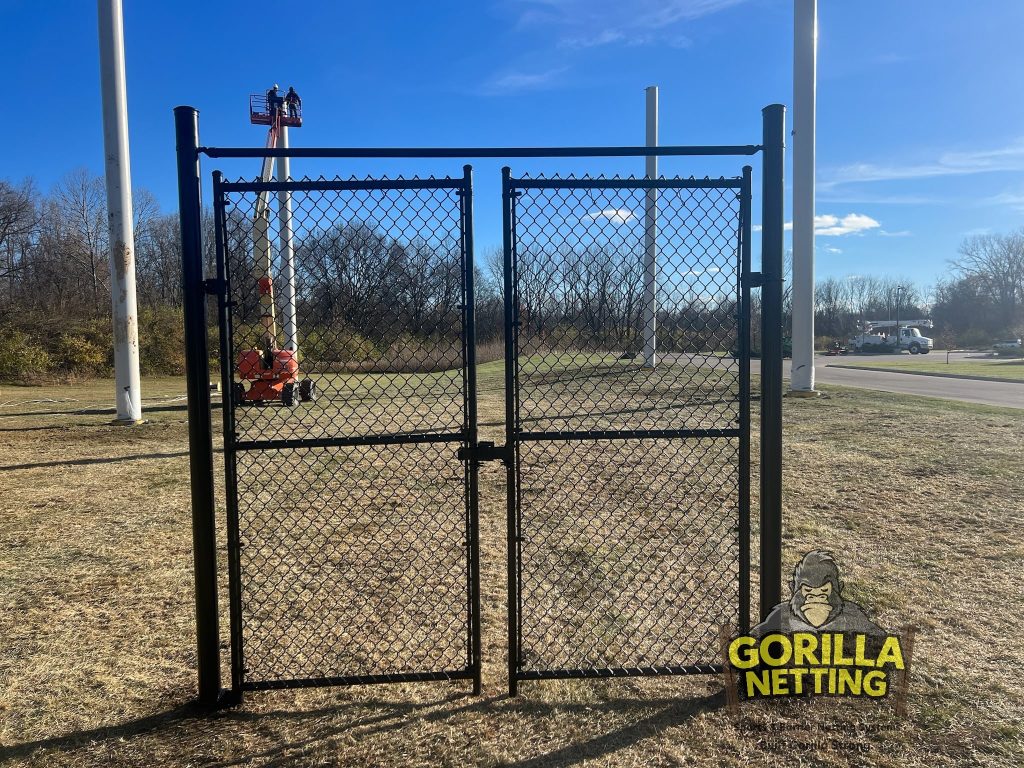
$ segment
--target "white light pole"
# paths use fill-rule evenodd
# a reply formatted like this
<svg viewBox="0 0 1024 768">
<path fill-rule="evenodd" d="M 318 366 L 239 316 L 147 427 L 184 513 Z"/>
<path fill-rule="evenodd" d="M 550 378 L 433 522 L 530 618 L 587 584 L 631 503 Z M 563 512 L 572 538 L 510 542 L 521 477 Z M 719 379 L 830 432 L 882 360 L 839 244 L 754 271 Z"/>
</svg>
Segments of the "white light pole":
<svg viewBox="0 0 1024 768">
<path fill-rule="evenodd" d="M 817 21 L 817 0 L 794 0 L 794 54 L 793 181 L 792 362 L 790 385 L 793 393 L 813 393 L 815 381 L 814 370 L 814 242 Z"/>
<path fill-rule="evenodd" d="M 644 366 L 652 369 L 657 363 L 656 336 L 657 292 L 657 189 L 647 189 L 645 193 L 644 210 L 644 292 L 643 315 L 643 346 Z M 658 147 L 658 86 L 648 86 L 646 90 L 646 147 Z M 646 158 L 646 179 L 652 180 L 658 177 L 658 156 L 651 155 Z"/>
<path fill-rule="evenodd" d="M 292 222 L 292 197 L 290 191 L 283 190 L 278 192 L 280 251 L 282 256 L 283 304 L 283 328 L 284 342 L 283 349 L 297 352 L 298 346 L 296 312 L 294 254 Z M 282 156 L 278 160 L 279 181 L 290 181 L 290 157 Z M 286 149 L 289 147 L 288 126 L 281 125 L 279 146 Z"/>
<path fill-rule="evenodd" d="M 125 74 L 122 6 L 121 0 L 98 0 L 99 39 L 105 160 L 105 176 L 107 197 L 115 376 L 116 424 L 138 424 L 142 417 L 139 363 L 138 320 L 136 297 L 134 242 Z"/>
</svg>

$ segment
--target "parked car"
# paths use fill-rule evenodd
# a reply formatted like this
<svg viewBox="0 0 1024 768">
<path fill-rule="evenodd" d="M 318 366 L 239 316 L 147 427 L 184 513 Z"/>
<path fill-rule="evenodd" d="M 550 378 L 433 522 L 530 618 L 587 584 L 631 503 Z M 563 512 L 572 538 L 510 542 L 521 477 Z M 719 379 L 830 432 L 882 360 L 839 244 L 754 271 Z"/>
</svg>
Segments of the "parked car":
<svg viewBox="0 0 1024 768">
<path fill-rule="evenodd" d="M 1022 350 L 1022 343 L 1020 338 L 997 341 L 993 345 L 993 351 L 999 354 L 1019 354 Z"/>
</svg>

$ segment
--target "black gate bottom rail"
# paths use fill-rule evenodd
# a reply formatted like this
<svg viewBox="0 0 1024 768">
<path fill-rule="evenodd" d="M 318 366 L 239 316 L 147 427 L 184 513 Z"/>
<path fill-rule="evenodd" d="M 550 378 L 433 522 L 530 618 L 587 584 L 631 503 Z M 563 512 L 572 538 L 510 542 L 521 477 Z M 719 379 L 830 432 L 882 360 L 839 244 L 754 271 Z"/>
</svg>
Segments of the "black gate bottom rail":
<svg viewBox="0 0 1024 768">
<path fill-rule="evenodd" d="M 694 664 L 692 665 L 676 665 L 629 667 L 614 667 L 583 669 L 522 670 L 516 676 L 519 681 L 566 679 L 614 678 L 630 677 L 677 676 L 703 674 L 719 674 L 723 672 L 723 666 L 719 664 Z"/>
<path fill-rule="evenodd" d="M 240 687 L 244 691 L 253 691 L 361 685 L 419 682 L 434 682 L 474 680 L 476 676 L 476 669 L 435 672 L 381 674 L 346 676 L 332 676 L 316 678 L 299 678 L 259 681 L 244 681 Z"/>
</svg>

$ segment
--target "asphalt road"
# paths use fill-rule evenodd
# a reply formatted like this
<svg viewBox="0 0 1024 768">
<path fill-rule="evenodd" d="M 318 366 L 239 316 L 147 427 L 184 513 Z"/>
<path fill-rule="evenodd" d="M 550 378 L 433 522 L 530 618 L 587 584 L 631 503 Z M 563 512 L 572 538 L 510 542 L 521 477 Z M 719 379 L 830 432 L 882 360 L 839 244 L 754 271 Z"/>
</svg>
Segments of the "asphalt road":
<svg viewBox="0 0 1024 768">
<path fill-rule="evenodd" d="M 862 370 L 835 368 L 828 367 L 828 362 L 835 361 L 842 364 L 848 360 L 870 365 L 875 364 L 881 365 L 896 358 L 891 355 L 866 356 L 859 355 L 853 358 L 816 357 L 816 383 L 847 386 L 889 392 L 924 396 L 1024 409 L 1024 383 L 998 382 Z M 951 360 L 970 359 L 971 353 L 951 353 Z M 979 374 L 984 376 L 986 360 L 978 359 Z M 784 376 L 789 377 L 791 360 L 785 360 L 784 365 Z M 928 356 L 944 360 L 946 354 L 934 352 Z M 753 360 L 752 371 L 759 372 L 759 361 Z"/>
<path fill-rule="evenodd" d="M 1024 409 L 1024 383 L 986 381 L 958 378 L 828 367 L 829 362 L 840 364 L 851 362 L 880 366 L 900 358 L 894 355 L 860 355 L 848 357 L 831 357 L 819 355 L 815 359 L 817 383 L 839 385 L 873 390 Z M 700 365 L 721 370 L 736 371 L 738 363 L 730 357 L 692 355 L 678 355 L 679 362 Z M 987 362 L 999 362 L 997 358 L 978 353 L 951 353 L 950 361 L 969 361 L 977 364 L 979 375 L 985 375 Z M 760 374 L 760 360 L 754 358 L 751 362 L 751 373 Z M 932 352 L 928 359 L 945 360 L 945 352 Z M 787 359 L 784 363 L 783 377 L 789 378 L 791 361 Z"/>
</svg>

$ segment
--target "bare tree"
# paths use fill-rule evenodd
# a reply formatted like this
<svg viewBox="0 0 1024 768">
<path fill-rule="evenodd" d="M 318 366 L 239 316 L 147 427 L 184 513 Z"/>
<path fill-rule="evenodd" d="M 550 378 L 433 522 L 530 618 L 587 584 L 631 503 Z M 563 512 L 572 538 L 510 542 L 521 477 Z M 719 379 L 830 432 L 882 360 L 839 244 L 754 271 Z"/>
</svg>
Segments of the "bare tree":
<svg viewBox="0 0 1024 768">
<path fill-rule="evenodd" d="M 91 297 L 95 307 L 99 309 L 103 295 L 107 289 L 108 269 L 106 207 L 105 187 L 101 178 L 91 175 L 86 169 L 78 169 L 68 174 L 56 187 L 54 197 L 57 206 L 55 212 L 61 219 L 62 228 L 67 236 L 59 239 L 63 257 L 78 264 L 85 270 L 91 289 Z"/>
<path fill-rule="evenodd" d="M 16 274 L 23 265 L 25 256 L 31 244 L 31 236 L 36 232 L 39 221 L 36 192 L 31 181 L 27 180 L 19 187 L 14 187 L 5 181 L 0 181 L 0 253 L 2 257 L 0 264 L 0 277 L 6 282 L 6 293 L 8 300 L 15 294 Z"/>
<path fill-rule="evenodd" d="M 1012 327 L 1019 319 L 1019 310 L 1024 304 L 1024 228 L 1006 235 L 1000 234 L 975 235 L 964 240 L 959 249 L 959 258 L 952 261 L 952 266 L 961 276 L 972 278 L 990 295 L 996 305 L 1001 323 L 1006 327 Z"/>
</svg>

